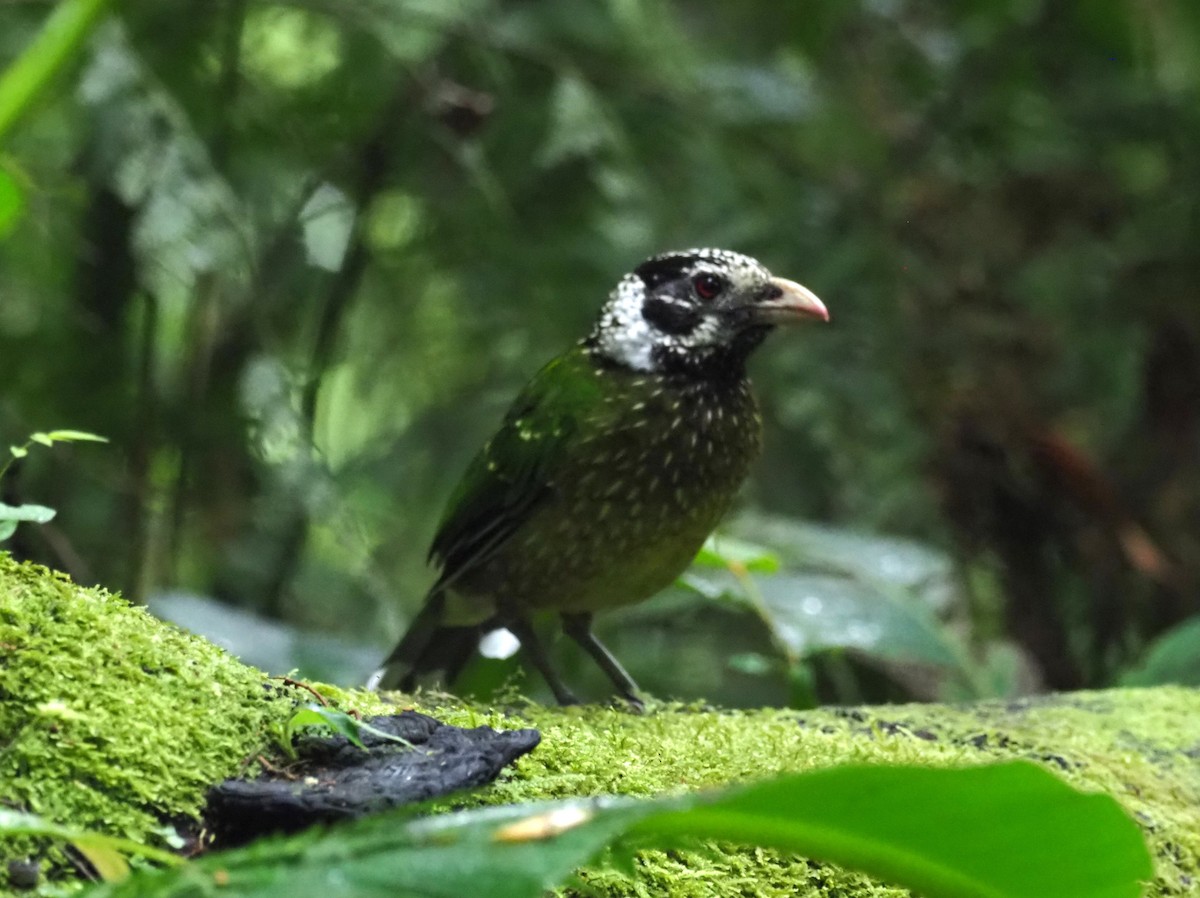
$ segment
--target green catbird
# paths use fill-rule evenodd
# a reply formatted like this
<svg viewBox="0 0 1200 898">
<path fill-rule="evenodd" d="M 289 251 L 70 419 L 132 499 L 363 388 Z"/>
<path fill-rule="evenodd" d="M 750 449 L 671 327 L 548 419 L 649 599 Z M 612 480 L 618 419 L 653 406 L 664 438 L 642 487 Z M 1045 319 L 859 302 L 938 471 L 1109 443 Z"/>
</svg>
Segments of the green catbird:
<svg viewBox="0 0 1200 898">
<path fill-rule="evenodd" d="M 827 309 L 810 290 L 772 274 L 754 258 L 722 249 L 694 249 L 653 256 L 619 281 L 587 337 L 541 369 L 515 399 L 498 430 L 470 464 L 446 508 L 429 553 L 441 571 L 420 612 L 372 680 L 374 687 L 412 689 L 419 675 L 440 671 L 449 684 L 473 655 L 483 634 L 504 627 L 516 637 L 561 704 L 577 701 L 549 661 L 529 621 L 538 612 L 559 613 L 564 631 L 593 658 L 628 702 L 640 704 L 636 683 L 591 631 L 593 613 L 646 599 L 667 586 L 686 568 L 732 502 L 761 446 L 761 420 L 744 367 L 748 356 L 776 326 L 809 319 L 828 320 Z"/>
</svg>

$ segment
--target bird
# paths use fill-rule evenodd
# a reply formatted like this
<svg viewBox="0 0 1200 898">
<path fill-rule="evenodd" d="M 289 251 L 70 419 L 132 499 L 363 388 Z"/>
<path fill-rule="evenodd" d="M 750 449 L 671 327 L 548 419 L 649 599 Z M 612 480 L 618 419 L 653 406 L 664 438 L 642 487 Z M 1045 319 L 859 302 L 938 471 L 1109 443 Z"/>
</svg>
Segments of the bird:
<svg viewBox="0 0 1200 898">
<path fill-rule="evenodd" d="M 689 565 L 733 501 L 761 447 L 762 422 L 746 371 L 747 358 L 777 326 L 830 318 L 825 305 L 809 288 L 770 273 L 758 260 L 728 249 L 698 248 L 652 255 L 617 282 L 586 337 L 544 366 L 515 398 L 497 431 L 472 460 L 448 501 L 428 555 L 440 573 L 403 637 L 369 681 L 371 688 L 412 692 L 418 679 L 438 672 L 449 686 L 476 651 L 483 634 L 503 628 L 511 632 L 561 705 L 579 701 L 552 666 L 531 622 L 537 614 L 557 613 L 564 632 L 592 658 L 626 702 L 642 708 L 640 690 L 628 672 L 591 630 L 594 613 L 645 600 L 672 583 Z"/>
</svg>

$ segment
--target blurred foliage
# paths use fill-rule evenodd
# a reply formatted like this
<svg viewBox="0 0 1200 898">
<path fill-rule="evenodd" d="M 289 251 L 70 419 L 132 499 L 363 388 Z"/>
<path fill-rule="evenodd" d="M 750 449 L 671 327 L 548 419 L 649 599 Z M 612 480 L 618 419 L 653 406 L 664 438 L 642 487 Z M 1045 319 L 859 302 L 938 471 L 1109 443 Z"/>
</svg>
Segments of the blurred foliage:
<svg viewBox="0 0 1200 898">
<path fill-rule="evenodd" d="M 674 600 L 673 629 L 627 635 L 654 644 L 655 689 L 749 703 L 930 695 L 951 686 L 915 683 L 905 645 L 947 646 L 972 693 L 1102 684 L 1118 679 L 1160 634 L 1195 612 L 1200 573 L 1200 308 L 1196 293 L 1200 214 L 1200 14 L 1188 0 L 934 4 L 917 0 L 725 5 L 622 0 L 572 5 L 508 0 L 127 1 L 83 43 L 46 40 L 47 3 L 0 3 L 0 61 L 46 49 L 18 126 L 0 138 L 0 435 L 67 425 L 109 434 L 117 451 L 73 455 L 70 468 L 31 455 L 3 484 L 5 503 L 33 496 L 61 511 L 55 523 L 16 532 L 12 550 L 141 599 L 175 589 L 210 596 L 311 629 L 385 642 L 401 630 L 430 580 L 423 554 L 452 484 L 527 376 L 582 333 L 615 279 L 647 254 L 674 246 L 723 245 L 747 251 L 826 298 L 835 324 L 772 342 L 755 366 L 768 426 L 767 450 L 745 502 L 771 514 L 918 540 L 947 561 L 954 602 L 910 615 L 912 584 L 871 582 L 879 602 L 863 594 L 861 575 L 748 574 L 772 617 L 721 601 Z M 801 618 L 834 627 L 821 609 L 879 607 L 877 640 L 833 647 L 779 638 Z M 813 659 L 779 676 L 789 652 Z M 878 545 L 848 549 L 868 561 Z M 92 15 L 102 3 L 67 3 Z"/>
</svg>

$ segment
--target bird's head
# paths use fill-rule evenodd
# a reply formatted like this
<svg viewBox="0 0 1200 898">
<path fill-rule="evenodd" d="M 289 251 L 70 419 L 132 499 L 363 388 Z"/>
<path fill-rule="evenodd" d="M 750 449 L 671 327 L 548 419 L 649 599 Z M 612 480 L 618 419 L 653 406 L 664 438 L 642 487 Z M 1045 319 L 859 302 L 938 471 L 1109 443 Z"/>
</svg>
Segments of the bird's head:
<svg viewBox="0 0 1200 898">
<path fill-rule="evenodd" d="M 808 289 L 792 281 L 774 276 L 755 259 L 731 251 L 705 248 L 666 253 L 648 259 L 621 280 L 606 303 L 586 344 L 609 363 L 644 372 L 707 375 L 740 372 L 746 357 L 775 326 L 811 319 L 829 320 L 825 305 Z"/>
</svg>

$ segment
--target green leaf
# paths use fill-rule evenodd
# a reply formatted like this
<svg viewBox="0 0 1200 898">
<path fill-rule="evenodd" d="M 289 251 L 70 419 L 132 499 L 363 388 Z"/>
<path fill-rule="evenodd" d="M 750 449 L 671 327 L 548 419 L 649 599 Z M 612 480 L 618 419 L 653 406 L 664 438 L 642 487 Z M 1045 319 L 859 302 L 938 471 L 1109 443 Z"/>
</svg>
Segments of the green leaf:
<svg viewBox="0 0 1200 898">
<path fill-rule="evenodd" d="M 16 506 L 0 503 L 0 521 L 45 523 L 53 519 L 56 514 L 55 510 L 45 506 L 33 504 L 25 504 Z"/>
<path fill-rule="evenodd" d="M 656 835 L 688 835 L 769 846 L 860 869 L 933 898 L 1038 898 L 1135 898 L 1154 871 L 1140 830 L 1113 798 L 1078 792 L 1044 769 L 1025 761 L 952 770 L 916 767 L 848 765 L 784 777 L 733 792 L 711 804 L 646 819 L 636 831 Z"/>
<path fill-rule="evenodd" d="M 909 591 L 936 612 L 953 605 L 958 587 L 953 561 L 945 553 L 915 541 L 852 529 L 826 526 L 784 517 L 764 514 L 743 514 L 731 523 L 730 529 L 734 536 L 768 547 L 778 555 L 785 568 L 843 575 L 856 580 Z"/>
<path fill-rule="evenodd" d="M 369 733 L 379 738 L 412 748 L 412 743 L 402 737 L 386 732 L 357 719 L 342 711 L 313 704 L 309 704 L 297 710 L 288 721 L 285 731 L 286 738 L 290 742 L 300 727 L 315 726 L 327 727 L 337 734 L 342 736 L 359 748 L 366 749 L 361 737 L 361 733 Z"/>
<path fill-rule="evenodd" d="M 737 539 L 721 536 L 719 547 L 733 546 L 735 554 L 755 546 L 775 563 L 779 573 L 752 578 L 693 576 L 689 584 L 708 598 L 750 604 L 770 629 L 774 640 L 793 661 L 830 649 L 851 649 L 884 661 L 923 664 L 954 672 L 975 689 L 974 672 L 958 639 L 939 620 L 938 613 L 956 603 L 956 588 L 951 561 L 943 554 L 913 541 L 812 524 L 771 515 L 746 514 L 731 524 Z M 701 565 L 712 561 L 701 557 Z"/>
<path fill-rule="evenodd" d="M 28 455 L 28 449 L 24 446 L 11 445 L 10 448 L 10 452 L 13 457 L 17 459 L 23 458 Z"/>
<path fill-rule="evenodd" d="M 19 220 L 25 206 L 24 193 L 13 177 L 4 169 L 0 167 L 0 239 L 4 238 L 11 232 Z"/>
<path fill-rule="evenodd" d="M 30 435 L 29 440 L 45 446 L 50 447 L 53 445 L 53 440 L 49 434 L 42 432 L 37 432 Z"/>
<path fill-rule="evenodd" d="M 1125 686 L 1148 686 L 1168 683 L 1189 686 L 1200 686 L 1200 616 L 1195 616 L 1184 621 L 1162 634 L 1149 648 L 1141 664 L 1123 675 L 1120 682 Z"/>
<path fill-rule="evenodd" d="M 173 874 L 136 874 L 125 883 L 92 891 L 92 896 L 185 896 L 219 884 L 224 893 L 248 898 L 315 893 L 328 898 L 395 898 L 418 895 L 471 895 L 483 898 L 533 898 L 554 887 L 616 839 L 643 847 L 677 844 L 680 839 L 708 839 L 773 847 L 856 868 L 938 898 L 1134 898 L 1154 871 L 1139 829 L 1112 797 L 1079 793 L 1040 766 L 1017 762 L 947 771 L 917 767 L 851 765 L 784 776 L 717 794 L 648 800 L 616 799 L 572 800 L 443 815 L 412 821 L 397 812 L 204 858 Z"/>
<path fill-rule="evenodd" d="M 884 660 L 956 667 L 961 660 L 943 628 L 928 608 L 916 601 L 868 583 L 861 583 L 845 577 L 817 574 L 786 573 L 756 580 L 768 624 L 778 638 L 800 658 L 830 648 L 854 649 Z"/>
<path fill-rule="evenodd" d="M 46 434 L 53 442 L 72 442 L 87 441 L 105 443 L 109 442 L 108 438 L 87 432 L 65 429 L 51 431 Z"/>
<path fill-rule="evenodd" d="M 83 894 L 116 898 L 183 898 L 220 883 L 222 888 L 213 892 L 249 898 L 318 894 L 326 898 L 397 898 L 438 895 L 489 898 L 533 898 L 556 886 L 637 820 L 657 809 L 654 803 L 593 799 L 505 807 L 460 813 L 412 821 L 406 813 L 385 813 L 326 831 L 312 830 L 292 838 L 265 840 L 245 849 L 211 855 L 168 875 L 136 874 L 121 885 L 101 887 Z"/>
<path fill-rule="evenodd" d="M 314 705 L 306 705 L 295 712 L 287 723 L 286 736 L 290 741 L 300 728 L 312 726 L 328 727 L 335 733 L 344 737 L 359 749 L 366 749 L 359 735 L 359 723 L 343 712 Z"/>
</svg>

